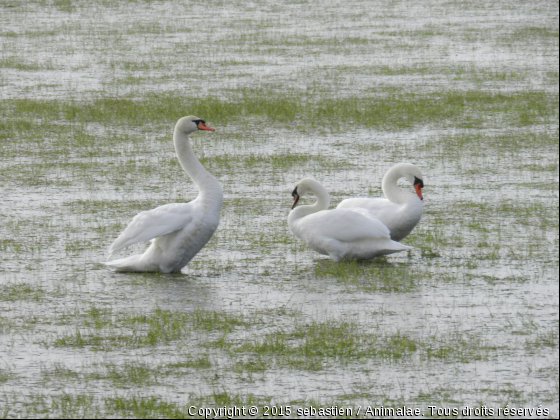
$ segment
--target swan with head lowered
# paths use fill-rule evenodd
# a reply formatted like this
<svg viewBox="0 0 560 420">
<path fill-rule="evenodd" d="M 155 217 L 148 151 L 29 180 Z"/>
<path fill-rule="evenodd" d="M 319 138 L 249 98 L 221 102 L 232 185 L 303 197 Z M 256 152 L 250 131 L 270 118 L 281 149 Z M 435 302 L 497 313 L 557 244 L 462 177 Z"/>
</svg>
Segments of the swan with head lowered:
<svg viewBox="0 0 560 420">
<path fill-rule="evenodd" d="M 178 120 L 175 127 L 173 137 L 175 149 L 181 166 L 199 189 L 199 197 L 188 203 L 171 203 L 137 214 L 110 247 L 111 255 L 132 244 L 151 240 L 151 245 L 143 254 L 133 255 L 126 258 L 103 262 L 107 266 L 112 267 L 121 272 L 160 272 L 167 273 L 179 271 L 199 252 L 213 235 L 219 223 L 223 194 L 221 185 L 201 164 L 192 152 L 189 134 L 199 130 L 215 131 L 201 119 L 191 115 Z"/>
<path fill-rule="evenodd" d="M 336 207 L 339 209 L 366 209 L 377 218 L 389 229 L 392 240 L 399 241 L 406 237 L 414 228 L 421 219 L 423 212 L 422 199 L 423 201 L 422 189 L 424 186 L 422 173 L 418 167 L 409 163 L 399 163 L 390 168 L 386 173 L 382 181 L 382 190 L 387 198 L 357 198 L 344 200 Z M 413 185 L 416 193 L 412 193 L 401 188 L 396 184 L 400 178 L 404 178 Z"/>
<path fill-rule="evenodd" d="M 388 228 L 364 209 L 339 209 L 327 210 L 330 200 L 327 190 L 316 180 L 309 178 L 305 178 L 298 183 L 292 193 L 294 199 L 291 212 L 288 217 L 288 223 L 290 230 L 311 248 L 321 254 L 330 256 L 335 262 L 343 260 L 363 260 L 407 250 L 412 248 L 391 240 Z M 313 194 L 317 200 L 313 205 L 307 205 L 296 207 L 300 197 L 308 193 Z"/>
</svg>

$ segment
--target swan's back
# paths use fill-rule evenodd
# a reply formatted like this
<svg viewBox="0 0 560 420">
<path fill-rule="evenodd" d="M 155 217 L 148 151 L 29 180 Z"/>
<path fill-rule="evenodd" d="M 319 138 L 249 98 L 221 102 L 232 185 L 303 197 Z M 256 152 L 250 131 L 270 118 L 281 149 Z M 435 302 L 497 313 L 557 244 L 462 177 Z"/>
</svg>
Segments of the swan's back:
<svg viewBox="0 0 560 420">
<path fill-rule="evenodd" d="M 421 219 L 423 212 L 423 206 L 421 201 L 415 195 L 410 195 L 404 204 L 398 204 L 390 201 L 384 198 L 356 198 L 343 200 L 337 207 L 337 209 L 351 209 L 360 208 L 365 209 L 378 219 L 389 229 L 392 240 L 399 241 L 408 236 Z"/>
</svg>

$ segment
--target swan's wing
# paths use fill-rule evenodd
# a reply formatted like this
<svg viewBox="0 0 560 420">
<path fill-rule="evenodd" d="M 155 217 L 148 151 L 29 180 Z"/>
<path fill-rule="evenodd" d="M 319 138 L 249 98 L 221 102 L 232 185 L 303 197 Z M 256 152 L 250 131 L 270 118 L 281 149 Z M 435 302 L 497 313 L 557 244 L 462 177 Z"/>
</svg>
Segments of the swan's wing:
<svg viewBox="0 0 560 420">
<path fill-rule="evenodd" d="M 306 226 L 304 229 L 324 237 L 329 237 L 344 242 L 350 242 L 371 239 L 390 239 L 390 232 L 388 228 L 372 214 L 365 214 L 369 212 L 364 209 L 336 209 L 322 211 L 306 216 L 301 220 Z"/>
<path fill-rule="evenodd" d="M 117 252 L 125 247 L 135 243 L 142 242 L 182 229 L 190 223 L 193 219 L 193 207 L 191 203 L 173 203 L 164 205 L 148 211 L 141 212 L 134 217 L 125 229 L 113 243 L 110 248 L 110 254 Z"/>
<path fill-rule="evenodd" d="M 349 208 L 344 208 L 344 210 L 351 211 L 362 215 L 377 222 L 378 222 L 382 223 L 378 217 L 371 211 L 365 208 L 361 207 L 353 207 Z"/>
</svg>

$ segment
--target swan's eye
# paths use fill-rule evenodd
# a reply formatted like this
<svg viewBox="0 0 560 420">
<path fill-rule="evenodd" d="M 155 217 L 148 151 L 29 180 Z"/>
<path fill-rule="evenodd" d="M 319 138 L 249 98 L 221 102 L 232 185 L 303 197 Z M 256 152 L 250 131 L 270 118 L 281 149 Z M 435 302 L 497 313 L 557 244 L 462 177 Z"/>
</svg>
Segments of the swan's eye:
<svg viewBox="0 0 560 420">
<path fill-rule="evenodd" d="M 420 188 L 424 188 L 423 180 L 418 178 L 415 175 L 414 180 L 414 184 L 413 184 L 414 186 L 419 184 Z"/>
</svg>

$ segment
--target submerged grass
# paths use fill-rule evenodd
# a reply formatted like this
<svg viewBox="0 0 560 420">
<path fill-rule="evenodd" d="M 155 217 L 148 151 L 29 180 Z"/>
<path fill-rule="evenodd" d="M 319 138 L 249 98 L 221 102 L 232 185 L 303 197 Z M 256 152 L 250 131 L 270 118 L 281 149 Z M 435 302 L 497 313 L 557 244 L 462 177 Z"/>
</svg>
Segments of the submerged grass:
<svg viewBox="0 0 560 420">
<path fill-rule="evenodd" d="M 324 322 L 296 325 L 294 329 L 289 331 L 282 330 L 265 334 L 262 338 L 247 342 L 237 346 L 233 345 L 227 348 L 231 355 L 250 353 L 259 360 L 263 358 L 273 361 L 275 366 L 286 366 L 304 370 L 319 370 L 323 369 L 334 360 L 338 363 L 344 364 L 353 363 L 374 358 L 380 358 L 399 359 L 417 350 L 418 346 L 416 341 L 399 333 L 387 336 L 365 331 L 360 331 L 356 324 L 348 321 L 330 320 Z"/>
<path fill-rule="evenodd" d="M 0 111 L 8 117 L 1 129 L 14 131 L 16 127 L 9 119 L 31 116 L 37 121 L 63 121 L 82 124 L 88 123 L 119 124 L 139 126 L 173 120 L 187 111 L 195 115 L 210 116 L 212 120 L 220 124 L 241 118 L 263 118 L 272 123 L 297 123 L 312 127 L 329 122 L 332 130 L 344 130 L 348 123 L 389 130 L 405 129 L 420 124 L 446 123 L 461 127 L 482 128 L 499 115 L 503 115 L 513 127 L 521 127 L 537 123 L 550 122 L 558 118 L 557 108 L 553 106 L 559 96 L 540 91 L 508 92 L 458 91 L 445 90 L 438 92 L 421 94 L 409 92 L 405 90 L 358 97 L 320 98 L 310 101 L 307 96 L 305 100 L 296 92 L 291 93 L 259 92 L 244 90 L 232 94 L 230 98 L 224 99 L 211 96 L 203 98 L 192 98 L 186 101 L 184 97 L 166 94 L 152 95 L 148 94 L 138 98 L 100 98 L 92 101 L 72 102 L 53 100 L 21 99 L 4 100 L 0 102 Z M 0 138 L 11 137 L 4 133 Z"/>
<path fill-rule="evenodd" d="M 361 290 L 372 292 L 378 291 L 387 292 L 409 292 L 415 289 L 417 285 L 427 274 L 410 270 L 410 267 L 405 264 L 392 264 L 381 259 L 372 262 L 368 261 L 355 261 L 335 263 L 330 260 L 323 260 L 314 266 L 314 276 L 321 278 L 334 278 L 338 282 L 344 285 L 356 287 Z"/>
<path fill-rule="evenodd" d="M 240 395 L 217 390 L 212 393 L 205 395 L 200 395 L 190 394 L 188 402 L 180 404 L 165 401 L 160 398 L 152 396 L 134 395 L 130 396 L 107 398 L 104 401 L 104 407 L 109 414 L 113 416 L 121 416 L 125 417 L 132 416 L 136 418 L 176 418 L 181 419 L 188 418 L 192 418 L 192 407 L 196 408 L 194 418 L 204 418 L 204 412 L 198 415 L 198 408 L 207 407 L 227 407 L 231 409 L 237 407 L 262 406 L 270 404 L 270 398 L 250 394 Z M 235 413 L 232 417 L 236 417 Z"/>
<path fill-rule="evenodd" d="M 11 371 L 3 369 L 0 369 L 0 383 L 5 382 L 13 378 L 13 374 Z"/>
<path fill-rule="evenodd" d="M 82 326 L 76 326 L 73 332 L 59 335 L 51 341 L 44 342 L 45 346 L 63 347 L 90 348 L 96 351 L 120 347 L 140 348 L 166 344 L 191 336 L 193 331 L 217 332 L 223 334 L 231 332 L 236 328 L 246 326 L 247 322 L 242 316 L 213 311 L 206 311 L 198 308 L 192 312 L 175 311 L 156 309 L 152 313 L 138 315 L 122 314 L 115 314 L 111 311 L 103 311 L 94 307 L 85 312 L 82 321 Z"/>
<path fill-rule="evenodd" d="M 459 152 L 466 151 L 470 154 L 479 155 L 490 153 L 497 153 L 499 157 L 506 157 L 518 155 L 521 152 L 527 152 L 527 150 L 541 149 L 545 152 L 558 146 L 558 129 L 554 130 L 534 132 L 520 133 L 513 130 L 505 134 L 485 133 L 481 133 L 476 131 L 450 135 L 444 135 L 435 139 L 431 139 L 419 148 L 431 152 L 440 151 L 445 156 L 449 155 L 450 150 Z"/>
<path fill-rule="evenodd" d="M 18 283 L 14 284 L 3 285 L 0 291 L 0 301 L 4 301 L 6 302 L 10 301 L 27 300 L 40 300 L 45 294 L 45 290 L 38 286 L 34 285 L 30 283 Z"/>
<path fill-rule="evenodd" d="M 128 416 L 132 416 L 135 418 L 157 418 L 182 419 L 186 418 L 188 413 L 185 407 L 176 404 L 163 401 L 160 398 L 154 397 L 131 396 L 133 397 L 118 397 L 106 399 L 105 404 L 108 409 L 113 415 Z"/>
<path fill-rule="evenodd" d="M 252 363 L 242 365 L 254 372 L 271 368 L 284 366 L 303 370 L 314 371 L 323 370 L 334 363 L 342 365 L 388 361 L 392 363 L 405 363 L 414 355 L 422 360 L 439 359 L 449 362 L 469 363 L 480 360 L 486 360 L 492 355 L 498 355 L 499 347 L 489 343 L 485 343 L 475 335 L 466 336 L 454 334 L 437 334 L 427 338 L 419 338 L 399 331 L 387 334 L 375 329 L 365 329 L 351 320 L 330 319 L 322 322 L 313 321 L 310 325 L 297 321 L 293 328 L 277 330 L 238 345 L 227 340 L 221 340 L 221 346 L 233 357 L 247 354 L 251 355 Z"/>
<path fill-rule="evenodd" d="M 121 388 L 133 388 L 139 386 L 149 386 L 158 384 L 161 377 L 165 375 L 158 367 L 152 367 L 150 364 L 127 361 L 121 366 L 113 364 L 105 364 L 102 370 L 97 370 L 84 376 L 85 381 L 108 380 L 115 386 Z"/>
</svg>

